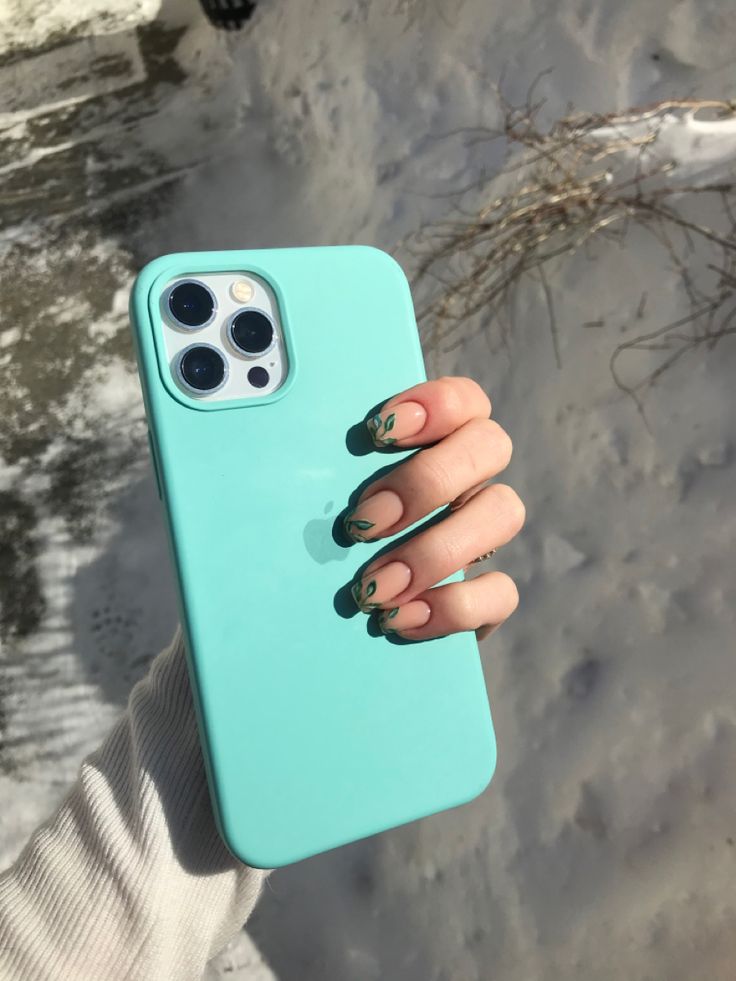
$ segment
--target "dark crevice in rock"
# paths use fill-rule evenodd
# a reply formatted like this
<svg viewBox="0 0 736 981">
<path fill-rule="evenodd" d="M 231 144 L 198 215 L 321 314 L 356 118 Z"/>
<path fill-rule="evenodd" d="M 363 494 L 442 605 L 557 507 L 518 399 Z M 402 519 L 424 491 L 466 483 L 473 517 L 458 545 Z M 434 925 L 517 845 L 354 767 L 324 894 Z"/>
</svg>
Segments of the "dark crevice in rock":
<svg viewBox="0 0 736 981">
<path fill-rule="evenodd" d="M 40 626 L 45 607 L 37 565 L 36 516 L 34 508 L 12 491 L 0 492 L 0 637 L 4 640 L 14 637 L 28 636 Z"/>
</svg>

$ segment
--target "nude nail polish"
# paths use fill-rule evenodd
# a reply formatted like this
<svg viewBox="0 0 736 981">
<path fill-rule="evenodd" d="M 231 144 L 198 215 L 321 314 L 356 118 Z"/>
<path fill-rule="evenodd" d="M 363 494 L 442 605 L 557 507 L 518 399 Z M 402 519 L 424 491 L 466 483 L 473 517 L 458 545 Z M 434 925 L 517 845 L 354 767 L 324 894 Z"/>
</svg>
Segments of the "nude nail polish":
<svg viewBox="0 0 736 981">
<path fill-rule="evenodd" d="M 404 508 L 403 503 L 398 494 L 390 490 L 382 490 L 360 502 L 354 510 L 347 515 L 344 521 L 345 532 L 353 541 L 362 542 L 374 540 L 381 536 L 383 532 L 393 526 L 402 516 Z"/>
<path fill-rule="evenodd" d="M 385 633 L 398 633 L 404 630 L 412 629 L 423 626 L 429 621 L 431 614 L 429 604 L 422 600 L 414 600 L 400 607 L 396 607 L 386 611 L 378 617 L 379 628 Z"/>
<path fill-rule="evenodd" d="M 372 572 L 365 574 L 352 585 L 351 592 L 357 605 L 364 613 L 380 607 L 399 595 L 407 589 L 411 580 L 412 572 L 408 565 L 400 561 L 393 561 Z"/>
<path fill-rule="evenodd" d="M 367 421 L 367 427 L 376 446 L 383 447 L 392 445 L 399 440 L 417 435 L 423 428 L 426 423 L 427 417 L 426 411 L 420 403 L 409 401 L 382 410 Z"/>
</svg>

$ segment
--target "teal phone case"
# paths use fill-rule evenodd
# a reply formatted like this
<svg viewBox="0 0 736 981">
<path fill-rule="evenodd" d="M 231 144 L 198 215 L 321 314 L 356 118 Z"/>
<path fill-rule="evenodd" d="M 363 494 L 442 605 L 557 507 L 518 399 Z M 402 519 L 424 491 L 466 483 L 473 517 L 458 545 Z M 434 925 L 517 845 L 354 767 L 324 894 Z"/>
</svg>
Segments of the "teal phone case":
<svg viewBox="0 0 736 981">
<path fill-rule="evenodd" d="M 370 628 L 367 616 L 354 611 L 348 588 L 358 570 L 391 543 L 343 545 L 334 536 L 339 517 L 358 488 L 382 467 L 399 462 L 407 453 L 355 453 L 350 440 L 374 406 L 426 378 L 408 283 L 398 264 L 385 253 L 367 246 L 173 254 L 153 260 L 138 276 L 131 297 L 131 316 L 158 483 L 165 511 L 180 600 L 180 610 L 214 811 L 223 840 L 237 858 L 255 867 L 274 868 L 470 800 L 487 786 L 495 766 L 495 741 L 477 645 L 472 631 L 421 643 L 397 643 Z M 250 272 L 268 282 L 277 299 L 291 368 L 284 386 L 270 396 L 231 405 L 188 398 L 171 380 L 161 337 L 159 296 L 171 277 L 224 270 Z"/>
</svg>

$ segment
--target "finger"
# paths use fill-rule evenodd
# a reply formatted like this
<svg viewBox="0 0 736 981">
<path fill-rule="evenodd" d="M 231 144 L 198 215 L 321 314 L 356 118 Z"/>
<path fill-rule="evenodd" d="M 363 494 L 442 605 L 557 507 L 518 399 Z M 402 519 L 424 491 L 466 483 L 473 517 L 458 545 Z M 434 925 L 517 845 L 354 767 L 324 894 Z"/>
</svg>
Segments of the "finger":
<svg viewBox="0 0 736 981">
<path fill-rule="evenodd" d="M 402 605 L 417 597 L 427 589 L 461 569 L 479 555 L 505 544 L 515 536 L 523 525 L 525 514 L 524 506 L 515 491 L 503 484 L 494 484 L 483 489 L 460 509 L 369 564 L 350 589 L 358 607 L 365 612 L 378 608 L 391 608 Z"/>
<path fill-rule="evenodd" d="M 512 579 L 504 573 L 495 571 L 464 582 L 456 582 L 430 589 L 403 605 L 384 611 L 379 617 L 379 625 L 385 634 L 395 633 L 412 640 L 423 640 L 469 630 L 479 631 L 496 629 L 513 613 L 518 605 L 518 591 Z"/>
<path fill-rule="evenodd" d="M 469 488 L 449 503 L 450 512 L 457 510 L 461 507 L 481 490 L 486 486 L 485 482 L 481 482 Z"/>
<path fill-rule="evenodd" d="M 474 418 L 437 444 L 414 455 L 383 477 L 369 485 L 360 496 L 354 509 L 347 514 L 344 523 L 346 534 L 355 541 L 370 541 L 395 534 L 505 469 L 511 458 L 512 442 L 505 432 L 494 420 Z"/>
<path fill-rule="evenodd" d="M 470 378 L 451 376 L 419 384 L 400 393 L 388 400 L 366 423 L 374 443 L 378 447 L 392 446 L 407 447 L 425 445 L 443 438 L 473 418 L 488 418 L 492 410 L 489 398 L 480 386 Z"/>
</svg>

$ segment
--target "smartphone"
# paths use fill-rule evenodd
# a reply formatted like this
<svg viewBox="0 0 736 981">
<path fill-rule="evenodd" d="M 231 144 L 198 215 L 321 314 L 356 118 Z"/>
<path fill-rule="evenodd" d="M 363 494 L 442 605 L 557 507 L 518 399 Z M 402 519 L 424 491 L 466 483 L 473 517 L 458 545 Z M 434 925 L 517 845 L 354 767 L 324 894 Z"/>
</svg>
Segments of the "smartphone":
<svg viewBox="0 0 736 981">
<path fill-rule="evenodd" d="M 424 642 L 405 642 L 382 635 L 370 618 L 357 611 L 348 590 L 357 573 L 392 541 L 350 545 L 340 529 L 349 504 L 378 473 L 401 462 L 408 451 L 373 452 L 364 422 L 388 397 L 426 379 L 409 286 L 400 265 L 389 255 L 371 247 L 349 246 L 171 254 L 153 260 L 139 274 L 131 294 L 131 317 L 157 483 L 166 521 L 188 661 L 215 818 L 225 843 L 237 858 L 254 867 L 273 869 L 467 801 L 485 789 L 495 768 L 496 746 L 478 649 L 472 631 Z"/>
</svg>

